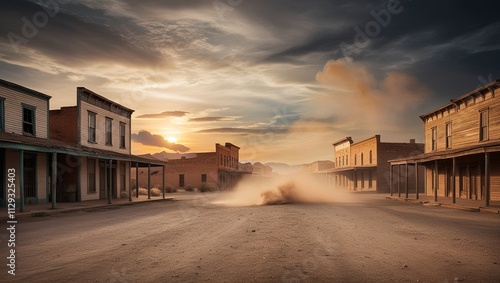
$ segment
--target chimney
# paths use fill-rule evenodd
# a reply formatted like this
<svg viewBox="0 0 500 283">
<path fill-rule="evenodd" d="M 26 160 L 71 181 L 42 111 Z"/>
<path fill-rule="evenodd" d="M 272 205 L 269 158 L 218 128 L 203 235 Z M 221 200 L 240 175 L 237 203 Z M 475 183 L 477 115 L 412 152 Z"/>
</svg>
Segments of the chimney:
<svg viewBox="0 0 500 283">
<path fill-rule="evenodd" d="M 415 144 L 415 139 L 410 139 L 410 144 Z"/>
</svg>

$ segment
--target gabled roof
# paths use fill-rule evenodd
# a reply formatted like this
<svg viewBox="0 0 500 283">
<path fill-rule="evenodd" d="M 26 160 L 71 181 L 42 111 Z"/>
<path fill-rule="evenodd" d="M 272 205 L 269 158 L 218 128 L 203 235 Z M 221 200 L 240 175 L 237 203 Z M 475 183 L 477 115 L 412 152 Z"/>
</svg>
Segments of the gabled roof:
<svg viewBox="0 0 500 283">
<path fill-rule="evenodd" d="M 45 94 L 31 89 L 25 87 L 11 82 L 0 79 L 0 86 L 1 86 L 17 91 L 30 95 L 46 100 L 52 99 L 51 98 L 51 96 Z"/>
</svg>

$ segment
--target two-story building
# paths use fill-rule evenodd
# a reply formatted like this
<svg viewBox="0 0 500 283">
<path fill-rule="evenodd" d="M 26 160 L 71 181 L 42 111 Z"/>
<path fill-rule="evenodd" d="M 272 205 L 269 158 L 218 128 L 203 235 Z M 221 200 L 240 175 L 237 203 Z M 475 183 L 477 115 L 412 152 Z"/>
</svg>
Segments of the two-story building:
<svg viewBox="0 0 500 283">
<path fill-rule="evenodd" d="M 372 190 L 384 193 L 390 191 L 390 168 L 388 160 L 422 153 L 424 145 L 420 143 L 416 143 L 413 138 L 409 143 L 385 142 L 381 141 L 380 135 L 376 135 L 355 144 L 350 136 L 333 143 L 335 166 L 332 170 L 328 170 L 330 174 L 334 174 L 331 178 L 336 187 L 352 190 Z M 414 175 L 409 173 L 407 175 L 412 178 L 419 178 Z M 419 186 L 419 190 L 423 190 L 423 186 Z M 417 168 L 417 170 L 423 170 L 423 168 Z"/>
<path fill-rule="evenodd" d="M 57 155 L 57 161 L 60 169 L 57 184 L 57 201 L 77 201 L 118 198 L 130 198 L 130 174 L 132 166 L 159 166 L 164 169 L 165 163 L 156 159 L 148 159 L 131 155 L 131 117 L 133 110 L 108 99 L 84 87 L 78 87 L 76 96 L 77 105 L 50 111 L 50 130 L 51 138 L 69 143 L 88 154 L 84 155 L 72 153 Z"/>
<path fill-rule="evenodd" d="M 164 169 L 165 165 L 162 161 L 130 155 L 130 117 L 133 111 L 92 92 L 84 88 L 77 88 L 77 106 L 51 111 L 49 105 L 50 96 L 8 81 L 0 80 L 0 174 L 3 180 L 0 184 L 0 206 L 6 205 L 7 199 L 16 201 L 16 209 L 23 211 L 26 204 L 41 204 L 51 202 L 52 208 L 56 208 L 56 201 L 77 201 L 107 198 L 110 203 L 112 198 L 128 197 L 131 201 L 130 186 L 130 166 L 143 167 L 160 166 Z"/>
<path fill-rule="evenodd" d="M 425 137 L 425 153 L 407 158 L 402 158 L 391 160 L 391 166 L 397 166 L 404 164 L 421 164 L 425 166 L 425 179 L 426 195 L 433 195 L 436 202 L 441 197 L 451 198 L 454 203 L 459 198 L 484 201 L 487 206 L 490 200 L 500 200 L 500 80 L 496 80 L 490 83 L 450 101 L 450 102 L 426 114 L 420 116 L 423 122 Z"/>
<path fill-rule="evenodd" d="M 14 196 L 18 207 L 23 207 L 25 203 L 47 202 L 49 196 L 50 164 L 51 160 L 49 138 L 49 101 L 51 97 L 43 93 L 0 79 L 0 173 L 2 181 L 0 185 L 0 201 L 4 206 L 8 197 Z"/>
</svg>

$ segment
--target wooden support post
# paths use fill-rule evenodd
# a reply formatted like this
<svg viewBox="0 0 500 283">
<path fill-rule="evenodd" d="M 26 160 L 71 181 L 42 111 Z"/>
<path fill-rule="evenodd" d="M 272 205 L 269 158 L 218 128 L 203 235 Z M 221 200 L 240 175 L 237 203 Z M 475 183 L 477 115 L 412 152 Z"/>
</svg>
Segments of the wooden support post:
<svg viewBox="0 0 500 283">
<path fill-rule="evenodd" d="M 51 207 L 52 209 L 56 209 L 56 199 L 57 179 L 57 153 L 53 152 L 55 153 L 52 153 L 51 168 L 52 168 L 51 177 Z"/>
<path fill-rule="evenodd" d="M 398 165 L 398 197 L 401 197 L 401 192 L 400 188 L 401 184 L 401 165 Z"/>
<path fill-rule="evenodd" d="M 408 183 L 409 179 L 408 178 L 408 171 L 409 173 L 408 167 L 408 163 L 406 163 L 405 170 L 406 171 L 405 176 L 405 198 L 407 199 L 409 198 Z"/>
<path fill-rule="evenodd" d="M 165 169 L 165 165 L 163 165 L 162 168 L 163 169 L 162 172 L 163 172 L 162 177 L 162 183 L 163 199 L 165 199 L 165 177 L 166 173 Z"/>
<path fill-rule="evenodd" d="M 394 165 L 390 164 L 389 177 L 390 194 L 392 197 L 393 195 L 393 166 Z"/>
<path fill-rule="evenodd" d="M 439 161 L 435 160 L 435 166 L 434 171 L 435 169 L 434 177 L 435 175 L 434 186 L 434 201 L 437 202 L 438 198 L 438 193 L 439 177 L 438 162 Z"/>
<path fill-rule="evenodd" d="M 485 183 L 484 181 L 485 187 L 485 205 L 487 208 L 490 204 L 490 161 L 490 157 L 488 152 L 486 152 L 485 155 Z"/>
<path fill-rule="evenodd" d="M 452 203 L 456 203 L 456 158 L 453 158 L 452 161 L 452 180 L 451 184 L 452 188 Z"/>
<path fill-rule="evenodd" d="M 112 203 L 111 198 L 112 200 L 112 161 L 110 158 L 109 163 L 109 169 L 108 188 L 108 204 L 110 204 Z"/>
<path fill-rule="evenodd" d="M 139 198 L 139 180 L 138 182 L 139 174 L 139 166 L 137 161 L 136 164 L 136 187 L 135 185 L 136 189 L 136 198 Z"/>
<path fill-rule="evenodd" d="M 151 169 L 151 165 L 152 164 L 148 163 L 148 199 L 151 199 L 151 185 L 150 178 L 151 174 L 150 169 Z"/>
<path fill-rule="evenodd" d="M 132 179 L 131 172 L 132 162 L 131 160 L 128 164 L 129 180 L 129 194 L 128 192 L 129 198 L 129 202 L 133 201 L 132 200 L 132 188 L 131 190 L 132 184 Z"/>
<path fill-rule="evenodd" d="M 418 162 L 416 162 L 415 165 L 415 185 L 416 195 L 416 199 L 419 199 L 419 186 L 418 177 L 419 179 L 418 170 Z"/>
<path fill-rule="evenodd" d="M 20 206 L 20 212 L 24 212 L 24 204 L 25 200 L 24 193 L 24 150 L 21 149 L 19 152 L 19 177 L 18 175 L 19 181 L 19 187 L 20 199 L 20 203 L 19 208 Z"/>
</svg>

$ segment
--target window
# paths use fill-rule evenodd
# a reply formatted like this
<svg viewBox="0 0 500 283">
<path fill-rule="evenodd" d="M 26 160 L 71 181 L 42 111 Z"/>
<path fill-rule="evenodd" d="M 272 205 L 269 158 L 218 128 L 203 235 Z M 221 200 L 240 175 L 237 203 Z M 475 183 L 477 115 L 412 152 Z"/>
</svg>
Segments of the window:
<svg viewBox="0 0 500 283">
<path fill-rule="evenodd" d="M 349 159 L 347 155 L 345 156 L 346 158 L 346 165 L 349 165 Z"/>
<path fill-rule="evenodd" d="M 431 148 L 433 151 L 437 149 L 437 128 L 435 127 L 434 126 L 431 130 Z"/>
<path fill-rule="evenodd" d="M 354 158 L 354 165 L 357 165 L 357 156 L 355 153 Z"/>
<path fill-rule="evenodd" d="M 205 174 L 201 174 L 201 182 L 203 183 L 207 182 L 207 175 Z"/>
<path fill-rule="evenodd" d="M 452 133 L 451 122 L 446 124 L 446 148 L 451 148 L 451 146 L 452 136 L 451 138 Z"/>
<path fill-rule="evenodd" d="M 489 120 L 488 115 L 488 111 L 487 109 L 480 112 L 480 130 L 479 128 L 480 133 L 479 140 L 482 141 L 488 140 L 488 128 Z"/>
<path fill-rule="evenodd" d="M 87 160 L 87 164 L 88 184 L 88 192 L 90 193 L 94 193 L 96 192 L 96 188 L 95 165 L 95 159 L 89 159 Z"/>
<path fill-rule="evenodd" d="M 369 171 L 368 180 L 368 188 L 372 188 L 372 180 L 373 176 L 372 175 L 372 171 Z"/>
<path fill-rule="evenodd" d="M 370 150 L 369 153 L 369 164 L 372 164 L 373 163 L 372 154 L 372 150 Z"/>
<path fill-rule="evenodd" d="M 363 153 L 361 153 L 360 162 L 362 166 L 364 162 L 363 159 Z"/>
<path fill-rule="evenodd" d="M 36 108 L 35 107 L 23 104 L 23 134 L 26 134 L 35 136 L 35 112 Z"/>
<path fill-rule="evenodd" d="M 125 148 L 125 131 L 126 133 L 125 127 L 125 123 L 121 122 L 120 123 L 120 148 Z"/>
<path fill-rule="evenodd" d="M 105 137 L 106 137 L 105 141 L 106 145 L 112 145 L 112 120 L 113 119 L 106 117 L 105 124 Z"/>
<path fill-rule="evenodd" d="M 342 159 L 342 165 L 345 165 L 345 156 L 343 156 Z"/>
<path fill-rule="evenodd" d="M 0 98 L 0 131 L 5 131 L 5 99 L 1 97 Z"/>
<path fill-rule="evenodd" d="M 96 141 L 96 113 L 90 112 L 89 110 L 88 115 L 88 142 L 93 143 L 97 142 Z"/>
</svg>

